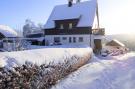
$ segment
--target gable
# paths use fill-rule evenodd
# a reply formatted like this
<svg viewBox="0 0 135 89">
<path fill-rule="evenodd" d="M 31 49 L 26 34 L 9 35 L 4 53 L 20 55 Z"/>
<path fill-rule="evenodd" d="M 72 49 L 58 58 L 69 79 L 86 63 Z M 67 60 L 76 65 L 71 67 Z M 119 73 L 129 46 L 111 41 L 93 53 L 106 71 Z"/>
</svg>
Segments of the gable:
<svg viewBox="0 0 135 89">
<path fill-rule="evenodd" d="M 53 21 L 57 20 L 72 19 L 76 18 L 80 18 L 79 23 L 78 21 L 77 27 L 92 27 L 95 15 L 96 7 L 96 0 L 90 0 L 92 1 L 87 1 L 75 4 L 72 5 L 72 7 L 68 7 L 68 6 L 67 4 L 63 5 L 59 5 L 54 8 L 50 16 L 45 25 L 45 29 L 54 28 L 55 26 L 55 22 Z"/>
<path fill-rule="evenodd" d="M 117 46 L 124 47 L 125 45 L 117 40 L 113 40 L 109 42 L 105 45 L 110 46 Z"/>
</svg>

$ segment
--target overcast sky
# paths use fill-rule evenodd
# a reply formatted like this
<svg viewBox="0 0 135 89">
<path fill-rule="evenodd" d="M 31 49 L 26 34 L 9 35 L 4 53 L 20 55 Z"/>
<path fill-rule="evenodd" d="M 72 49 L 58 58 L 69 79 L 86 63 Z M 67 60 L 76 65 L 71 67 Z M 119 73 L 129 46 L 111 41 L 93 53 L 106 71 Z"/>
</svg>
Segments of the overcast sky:
<svg viewBox="0 0 135 89">
<path fill-rule="evenodd" d="M 41 23 L 45 24 L 47 19 L 50 14 L 52 10 L 55 5 L 63 4 L 67 3 L 67 0 L 0 0 L 1 1 L 0 6 L 0 24 L 8 25 L 13 28 L 17 29 L 21 29 L 24 24 L 25 20 L 26 19 L 28 18 L 37 23 Z M 134 30 L 135 22 L 135 9 L 135 0 L 98 0 L 99 4 L 100 26 L 107 28 L 106 29 L 106 33 L 109 34 L 130 33 L 135 33 L 135 28 Z M 81 0 L 84 1 L 88 1 L 86 0 Z"/>
</svg>

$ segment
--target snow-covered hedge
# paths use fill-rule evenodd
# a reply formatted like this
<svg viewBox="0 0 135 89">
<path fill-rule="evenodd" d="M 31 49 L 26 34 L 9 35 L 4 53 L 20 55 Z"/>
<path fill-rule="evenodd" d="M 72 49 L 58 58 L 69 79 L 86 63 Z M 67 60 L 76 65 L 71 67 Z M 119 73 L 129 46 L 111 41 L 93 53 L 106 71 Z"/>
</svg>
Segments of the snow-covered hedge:
<svg viewBox="0 0 135 89">
<path fill-rule="evenodd" d="M 87 63 L 87 62 L 91 57 L 92 54 L 90 48 L 70 48 L 70 51 L 69 48 L 64 48 L 58 51 L 61 52 L 63 49 L 64 55 L 61 55 L 61 59 L 59 61 L 59 59 L 55 60 L 57 59 L 48 62 L 38 63 L 30 62 L 30 60 L 25 60 L 24 64 L 18 65 L 19 59 L 15 59 L 16 57 L 13 58 L 12 53 L 11 53 L 10 57 L 3 58 L 3 60 L 6 60 L 5 66 L 3 61 L 3 67 L 0 68 L 0 89 L 10 89 L 8 88 L 19 89 L 23 88 L 26 89 L 48 89 L 50 88 L 58 82 L 58 81 L 77 69 Z M 56 52 L 56 50 L 52 48 L 48 48 L 51 49 L 47 52 L 53 52 L 49 54 L 51 55 L 49 56 L 53 55 L 54 52 Z M 45 50 L 48 51 L 45 49 L 39 49 L 41 50 L 29 51 L 32 52 L 36 52 Z M 60 58 L 60 55 L 57 54 L 57 55 Z M 57 52 L 58 50 L 60 48 L 57 48 Z M 48 60 L 50 59 L 46 59 L 44 60 Z M 40 57 L 42 53 L 43 54 L 42 52 L 40 55 Z M 27 52 L 26 50 L 25 53 Z M 38 59 L 41 60 L 43 59 Z M 16 67 L 15 65 L 16 62 Z M 66 55 L 65 53 L 66 51 Z M 32 54 L 31 56 L 33 56 Z M 11 57 L 12 55 L 12 59 Z"/>
</svg>

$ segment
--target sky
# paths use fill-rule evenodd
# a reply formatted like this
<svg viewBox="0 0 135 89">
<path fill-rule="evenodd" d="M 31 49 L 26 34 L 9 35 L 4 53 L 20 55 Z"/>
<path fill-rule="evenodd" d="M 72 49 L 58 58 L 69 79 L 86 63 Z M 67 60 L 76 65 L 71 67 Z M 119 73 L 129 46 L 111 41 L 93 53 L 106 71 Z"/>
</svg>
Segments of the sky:
<svg viewBox="0 0 135 89">
<path fill-rule="evenodd" d="M 0 6 L 0 24 L 7 25 L 13 28 L 21 31 L 26 19 L 30 19 L 36 23 L 40 23 L 45 24 L 46 22 L 46 21 L 51 13 L 52 10 L 55 5 L 63 4 L 67 3 L 67 0 L 0 0 L 1 1 Z M 107 34 L 114 34 L 127 33 L 132 34 L 130 33 L 135 33 L 135 28 L 134 30 L 135 22 L 134 24 L 135 18 L 135 9 L 134 11 L 135 5 L 134 6 L 135 0 L 98 0 L 99 8 L 100 26 L 105 28 Z M 86 0 L 80 0 L 83 1 L 88 1 Z"/>
</svg>

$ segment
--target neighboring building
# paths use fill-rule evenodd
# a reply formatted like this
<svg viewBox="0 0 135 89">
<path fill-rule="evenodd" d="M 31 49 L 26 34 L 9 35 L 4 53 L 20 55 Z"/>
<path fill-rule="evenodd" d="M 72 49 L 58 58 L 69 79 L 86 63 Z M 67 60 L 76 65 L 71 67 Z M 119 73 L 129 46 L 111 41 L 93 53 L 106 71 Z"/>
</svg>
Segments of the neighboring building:
<svg viewBox="0 0 135 89">
<path fill-rule="evenodd" d="M 43 27 L 44 26 L 39 25 L 35 25 L 34 22 L 33 22 L 30 20 L 26 20 L 25 25 L 23 27 L 23 33 L 24 39 L 25 39 L 31 42 L 33 46 L 34 45 L 41 45 L 45 42 L 43 42 L 44 40 L 44 32 L 42 31 Z"/>
<path fill-rule="evenodd" d="M 119 47 L 117 48 L 121 47 L 125 47 L 125 45 L 119 41 L 115 39 L 111 40 L 110 42 L 106 43 L 106 46 Z"/>
<path fill-rule="evenodd" d="M 6 46 L 10 44 L 8 43 L 12 44 L 15 40 L 17 37 L 18 39 L 18 35 L 16 31 L 9 27 L 4 25 L 0 25 L 0 48 L 2 48 L 6 49 L 10 47 Z"/>
<path fill-rule="evenodd" d="M 128 51 L 128 49 L 124 44 L 119 41 L 115 39 L 112 40 L 107 43 L 106 44 L 104 48 L 104 50 L 107 50 L 109 54 L 110 53 L 117 53 L 118 55 L 118 53 L 121 54 L 122 54 Z"/>
<path fill-rule="evenodd" d="M 0 25 L 0 40 L 2 40 L 4 38 L 16 38 L 18 36 L 16 31 L 9 27 L 10 26 Z"/>
<path fill-rule="evenodd" d="M 92 29 L 94 20 L 96 13 L 97 8 L 97 4 L 96 0 L 90 0 L 92 1 L 87 1 L 74 4 L 70 2 L 69 3 L 69 4 L 55 6 L 55 7 L 52 12 L 46 24 L 45 25 L 45 30 L 44 28 L 46 42 L 48 42 L 50 44 L 54 43 L 69 44 L 82 44 L 91 46 L 93 49 L 97 50 L 101 50 L 102 48 L 102 41 L 104 34 L 105 34 L 104 29 L 100 28 L 101 29 Z"/>
</svg>

